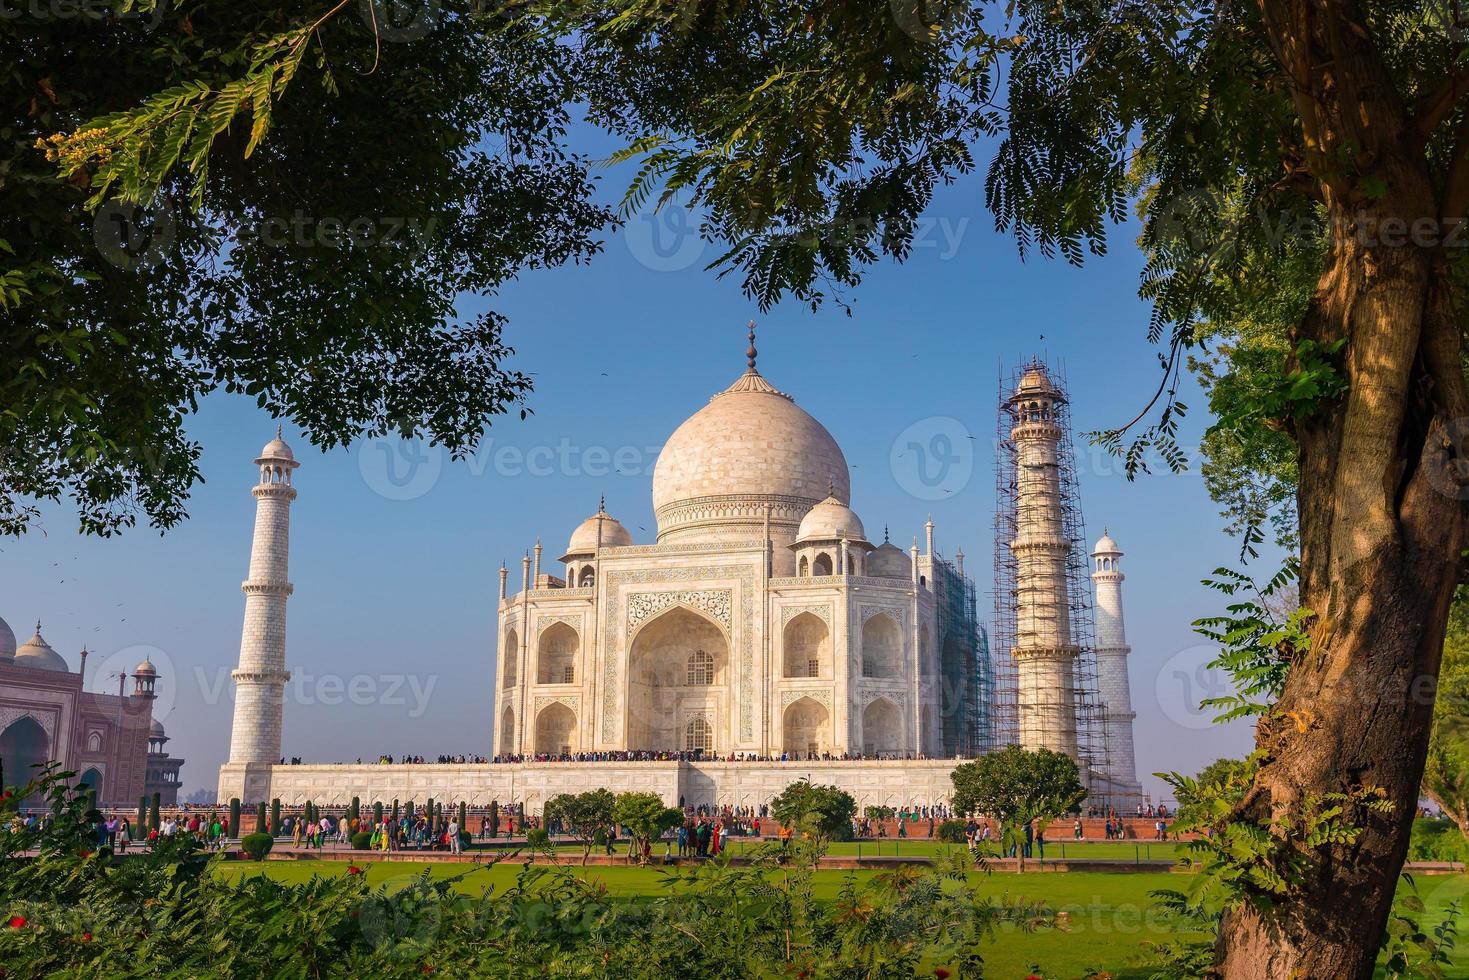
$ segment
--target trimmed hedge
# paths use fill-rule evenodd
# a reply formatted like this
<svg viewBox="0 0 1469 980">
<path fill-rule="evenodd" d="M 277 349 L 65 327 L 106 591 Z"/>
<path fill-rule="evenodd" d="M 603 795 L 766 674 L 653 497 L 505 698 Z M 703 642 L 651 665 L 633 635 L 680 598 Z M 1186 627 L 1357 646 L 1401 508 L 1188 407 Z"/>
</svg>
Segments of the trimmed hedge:
<svg viewBox="0 0 1469 980">
<path fill-rule="evenodd" d="M 252 859 L 258 861 L 263 860 L 273 847 L 274 839 L 271 834 L 264 832 L 255 832 L 244 836 L 241 840 L 241 848 Z"/>
<path fill-rule="evenodd" d="M 950 819 L 941 822 L 936 830 L 937 837 L 941 842 L 961 844 L 966 843 L 966 824 L 964 820 Z"/>
<path fill-rule="evenodd" d="M 372 833 L 368 831 L 360 831 L 351 835 L 350 842 L 353 849 L 369 849 L 371 845 Z"/>
</svg>

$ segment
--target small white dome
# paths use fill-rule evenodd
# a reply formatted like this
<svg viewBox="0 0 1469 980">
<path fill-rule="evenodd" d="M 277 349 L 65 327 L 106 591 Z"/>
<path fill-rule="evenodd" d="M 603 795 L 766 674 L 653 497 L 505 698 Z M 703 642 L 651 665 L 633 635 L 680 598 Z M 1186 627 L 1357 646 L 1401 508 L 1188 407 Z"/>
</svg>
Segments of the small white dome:
<svg viewBox="0 0 1469 980">
<path fill-rule="evenodd" d="M 1060 393 L 1051 380 L 1044 364 L 1038 361 L 1033 361 L 1029 367 L 1023 372 L 1014 397 L 1041 396 L 1039 395 L 1058 396 Z"/>
<path fill-rule="evenodd" d="M 1104 534 L 1096 543 L 1092 551 L 1093 555 L 1104 555 L 1114 556 L 1123 554 L 1109 534 L 1106 528 L 1104 528 Z"/>
<path fill-rule="evenodd" d="M 277 436 L 264 446 L 256 462 L 263 462 L 267 460 L 295 462 L 294 453 L 288 444 L 283 440 L 281 427 L 277 426 Z"/>
<path fill-rule="evenodd" d="M 604 548 L 628 546 L 634 543 L 631 535 L 622 524 L 599 507 L 599 511 L 585 520 L 573 531 L 564 557 L 593 553 L 599 546 Z"/>
<path fill-rule="evenodd" d="M 66 662 L 40 635 L 40 625 L 38 621 L 36 632 L 31 639 L 16 650 L 14 662 L 16 666 L 63 672 L 70 672 Z"/>
<path fill-rule="evenodd" d="M 871 577 L 910 579 L 912 571 L 911 555 L 886 540 L 868 556 L 865 575 Z"/>
<path fill-rule="evenodd" d="M 18 645 L 13 631 L 3 618 L 0 618 L 0 664 L 12 662 Z"/>
<path fill-rule="evenodd" d="M 830 495 L 810 509 L 800 523 L 796 539 L 797 543 L 812 540 L 838 540 L 845 538 L 853 542 L 866 542 L 865 531 L 860 520 L 853 510 L 834 495 Z"/>
</svg>

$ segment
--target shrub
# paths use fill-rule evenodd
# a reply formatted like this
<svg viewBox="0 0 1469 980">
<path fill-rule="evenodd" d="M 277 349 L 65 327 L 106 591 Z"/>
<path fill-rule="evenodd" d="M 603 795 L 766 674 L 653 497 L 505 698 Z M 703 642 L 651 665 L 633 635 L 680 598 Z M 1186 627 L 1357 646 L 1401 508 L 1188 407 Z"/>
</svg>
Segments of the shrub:
<svg viewBox="0 0 1469 980">
<path fill-rule="evenodd" d="M 937 836 L 940 841 L 958 844 L 966 843 L 966 825 L 964 821 L 956 819 L 950 819 L 942 821 L 937 829 Z"/>
<path fill-rule="evenodd" d="M 350 840 L 351 847 L 355 849 L 369 849 L 371 845 L 372 833 L 368 831 L 359 831 L 352 834 Z"/>
<path fill-rule="evenodd" d="M 1462 862 L 1469 861 L 1469 847 L 1460 831 L 1450 821 L 1425 818 L 1414 820 L 1411 833 L 1408 855 L 1409 860 L 1418 861 L 1441 862 L 1445 861 Z"/>
<path fill-rule="evenodd" d="M 271 850 L 274 842 L 272 835 L 266 832 L 255 832 L 244 836 L 241 840 L 241 849 L 253 860 L 262 861 Z"/>
</svg>

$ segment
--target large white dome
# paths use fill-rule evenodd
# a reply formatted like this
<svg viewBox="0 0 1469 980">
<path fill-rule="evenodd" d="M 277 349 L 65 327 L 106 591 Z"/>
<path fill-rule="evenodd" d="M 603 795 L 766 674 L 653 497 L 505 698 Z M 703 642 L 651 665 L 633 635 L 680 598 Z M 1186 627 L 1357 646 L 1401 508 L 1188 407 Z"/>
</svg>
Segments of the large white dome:
<svg viewBox="0 0 1469 980">
<path fill-rule="evenodd" d="M 767 505 L 774 524 L 789 525 L 792 533 L 802 517 L 829 493 L 843 504 L 850 500 L 849 469 L 839 445 L 821 424 L 760 375 L 752 364 L 747 372 L 677 428 L 665 444 L 657 460 L 653 480 L 653 501 L 661 541 L 758 536 Z"/>
<path fill-rule="evenodd" d="M 15 666 L 63 672 L 68 672 L 69 668 L 66 662 L 40 635 L 40 625 L 38 621 L 36 631 L 31 639 L 17 649 L 15 656 Z"/>
<path fill-rule="evenodd" d="M 16 639 L 13 631 L 3 618 L 0 618 L 0 662 L 7 663 L 13 660 L 17 645 Z"/>
</svg>

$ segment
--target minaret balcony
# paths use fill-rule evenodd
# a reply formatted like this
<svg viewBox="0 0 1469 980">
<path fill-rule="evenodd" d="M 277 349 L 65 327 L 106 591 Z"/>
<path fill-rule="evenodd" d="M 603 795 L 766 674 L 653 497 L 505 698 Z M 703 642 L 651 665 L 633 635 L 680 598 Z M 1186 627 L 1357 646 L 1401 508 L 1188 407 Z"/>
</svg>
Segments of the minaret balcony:
<svg viewBox="0 0 1469 980">
<path fill-rule="evenodd" d="M 1068 661 L 1073 659 L 1080 653 L 1080 647 L 1073 645 L 1056 645 L 1058 646 L 1014 648 L 1011 656 L 1017 661 Z"/>
<path fill-rule="evenodd" d="M 246 595 L 255 594 L 275 595 L 287 597 L 293 594 L 294 588 L 290 582 L 278 582 L 244 581 L 240 587 Z"/>
<path fill-rule="evenodd" d="M 270 483 L 268 484 L 256 484 L 252 489 L 252 494 L 258 498 L 280 498 L 288 501 L 296 499 L 297 491 L 293 485 L 282 483 Z"/>
<path fill-rule="evenodd" d="M 236 682 L 277 682 L 284 683 L 290 681 L 291 673 L 287 670 L 250 670 L 238 668 L 230 674 Z"/>
</svg>

